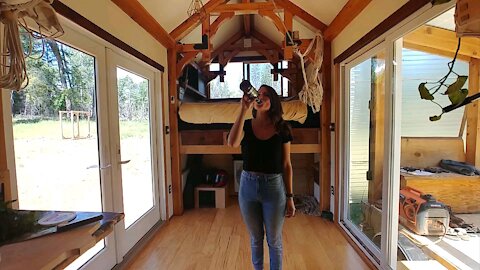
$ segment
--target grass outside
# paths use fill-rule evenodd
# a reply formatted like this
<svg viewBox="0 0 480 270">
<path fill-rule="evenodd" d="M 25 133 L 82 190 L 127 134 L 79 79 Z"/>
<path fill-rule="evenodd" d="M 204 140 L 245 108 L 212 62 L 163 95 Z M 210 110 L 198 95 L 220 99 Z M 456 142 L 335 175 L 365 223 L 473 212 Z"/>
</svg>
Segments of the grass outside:
<svg viewBox="0 0 480 270">
<path fill-rule="evenodd" d="M 63 132 L 59 120 L 34 120 L 26 121 L 23 119 L 13 119 L 13 126 L 15 140 L 20 139 L 46 138 L 53 139 L 62 138 L 62 132 L 64 137 L 71 138 L 74 130 L 76 135 L 80 135 L 81 139 L 88 136 L 88 130 L 90 125 L 90 136 L 96 137 L 97 131 L 97 122 L 91 119 L 89 124 L 87 120 L 80 120 L 79 124 L 75 123 L 74 125 L 67 119 L 63 119 Z M 149 128 L 148 121 L 120 121 L 122 139 L 129 138 L 142 137 L 149 132 Z M 78 134 L 78 126 L 80 130 Z"/>
<path fill-rule="evenodd" d="M 83 211 L 102 211 L 102 187 L 103 183 L 100 178 L 98 144 L 96 129 L 96 122 L 90 121 L 90 137 L 88 137 L 88 121 L 80 121 L 80 135 L 84 139 L 62 139 L 59 120 L 19 121 L 14 120 L 14 142 L 19 204 L 21 209 Z M 133 222 L 152 206 L 152 196 L 145 196 L 152 192 L 149 129 L 148 122 L 120 121 L 122 160 L 132 160 L 128 164 L 122 165 L 125 220 L 127 224 Z M 64 123 L 64 137 L 71 137 L 72 133 L 71 123 Z M 112 179 L 114 185 L 118 185 L 118 179 Z M 78 132 L 76 124 L 74 132 Z M 137 215 L 132 213 L 141 213 Z"/>
</svg>

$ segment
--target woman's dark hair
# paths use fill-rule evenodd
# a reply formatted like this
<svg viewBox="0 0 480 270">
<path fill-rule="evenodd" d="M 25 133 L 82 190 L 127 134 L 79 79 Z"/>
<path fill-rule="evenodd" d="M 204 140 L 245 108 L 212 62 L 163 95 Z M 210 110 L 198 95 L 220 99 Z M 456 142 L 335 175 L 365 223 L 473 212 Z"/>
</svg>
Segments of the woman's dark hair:
<svg viewBox="0 0 480 270">
<path fill-rule="evenodd" d="M 270 100 L 270 108 L 267 113 L 269 117 L 272 121 L 276 129 L 277 133 L 289 136 L 291 133 L 291 128 L 289 124 L 283 118 L 283 111 L 280 98 L 275 90 L 271 86 L 263 84 L 259 89 L 263 87 L 267 90 L 267 95 Z M 253 107 L 252 112 L 253 117 L 256 118 L 257 110 Z"/>
</svg>

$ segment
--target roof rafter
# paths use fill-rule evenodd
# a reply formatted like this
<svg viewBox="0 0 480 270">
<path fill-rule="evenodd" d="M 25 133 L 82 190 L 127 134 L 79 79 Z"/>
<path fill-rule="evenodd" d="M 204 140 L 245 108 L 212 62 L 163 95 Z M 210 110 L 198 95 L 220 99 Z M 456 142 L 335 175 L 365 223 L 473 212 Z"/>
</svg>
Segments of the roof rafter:
<svg viewBox="0 0 480 270">
<path fill-rule="evenodd" d="M 136 0 L 110 0 L 114 3 L 120 8 L 128 15 L 154 38 L 167 48 L 173 48 L 175 45 L 175 40 L 171 37 L 148 11 Z"/>
<path fill-rule="evenodd" d="M 177 41 L 182 39 L 187 35 L 196 27 L 201 24 L 201 16 L 198 14 L 194 14 L 194 15 L 190 17 L 170 32 L 170 36 L 175 40 Z M 230 0 L 209 0 L 204 6 L 205 11 L 208 17 L 210 16 L 210 12 L 216 7 L 229 1 Z"/>
<path fill-rule="evenodd" d="M 219 54 L 219 53 L 224 51 L 224 49 L 241 39 L 243 37 L 243 33 L 244 32 L 240 31 L 233 35 L 229 38 L 221 45 L 213 51 L 211 55 L 212 59 L 216 58 Z"/>
<path fill-rule="evenodd" d="M 214 36 L 218 30 L 221 25 L 232 18 L 235 14 L 232 12 L 227 12 L 223 13 L 211 24 L 210 29 L 210 39 L 213 39 Z"/>
<path fill-rule="evenodd" d="M 277 14 L 270 10 L 261 10 L 257 13 L 261 16 L 272 22 L 276 26 L 277 30 L 283 34 L 286 34 L 285 27 L 282 20 L 279 18 Z"/>
<path fill-rule="evenodd" d="M 276 3 L 284 9 L 290 11 L 294 16 L 299 18 L 301 23 L 313 30 L 319 30 L 323 32 L 327 27 L 327 25 L 322 22 L 301 8 L 290 1 L 288 0 L 275 0 Z"/>
<path fill-rule="evenodd" d="M 352 22 L 354 18 L 360 14 L 363 10 L 372 0 L 349 0 L 344 6 L 324 32 L 324 36 L 325 40 L 330 41 L 334 39 L 340 32 L 344 30 L 347 25 Z"/>
<path fill-rule="evenodd" d="M 264 35 L 259 32 L 255 30 L 252 31 L 252 36 L 263 43 L 270 45 L 280 51 L 281 50 L 282 50 L 281 46 L 274 42 Z"/>
</svg>

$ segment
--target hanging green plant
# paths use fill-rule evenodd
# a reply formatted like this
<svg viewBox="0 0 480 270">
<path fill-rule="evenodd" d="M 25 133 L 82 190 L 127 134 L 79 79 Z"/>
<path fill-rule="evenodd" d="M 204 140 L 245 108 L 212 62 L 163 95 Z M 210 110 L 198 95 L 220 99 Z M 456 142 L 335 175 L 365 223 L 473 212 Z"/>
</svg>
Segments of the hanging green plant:
<svg viewBox="0 0 480 270">
<path fill-rule="evenodd" d="M 461 105 L 465 100 L 468 94 L 468 89 L 463 88 L 468 78 L 468 76 L 458 74 L 453 70 L 455 63 L 460 47 L 461 43 L 461 39 L 459 37 L 457 48 L 454 57 L 452 61 L 448 63 L 449 70 L 446 75 L 436 82 L 427 82 L 421 83 L 418 87 L 419 92 L 421 99 L 427 100 L 432 102 L 441 108 L 442 110 L 441 114 L 429 117 L 430 121 L 436 121 L 440 120 L 442 115 L 446 112 L 444 108 L 438 103 L 434 101 L 435 97 L 433 96 L 443 87 L 447 88 L 443 95 L 447 95 L 452 105 L 448 105 L 455 108 Z M 452 73 L 456 75 L 457 77 L 456 81 L 448 86 L 445 82 Z M 432 85 L 429 89 L 427 85 Z"/>
<path fill-rule="evenodd" d="M 27 233 L 32 232 L 39 227 L 36 216 L 35 216 L 34 212 L 26 211 L 16 211 L 11 208 L 11 204 L 16 201 L 14 200 L 5 202 L 0 200 L 0 246 L 5 243 L 9 242 Z"/>
</svg>

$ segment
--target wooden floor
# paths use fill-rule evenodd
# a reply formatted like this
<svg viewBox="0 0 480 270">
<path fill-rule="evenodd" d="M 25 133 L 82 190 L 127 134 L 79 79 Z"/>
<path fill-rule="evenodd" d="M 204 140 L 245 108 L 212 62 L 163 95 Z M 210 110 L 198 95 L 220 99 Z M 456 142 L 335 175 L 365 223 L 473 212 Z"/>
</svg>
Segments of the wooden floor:
<svg viewBox="0 0 480 270">
<path fill-rule="evenodd" d="M 250 247 L 248 233 L 240 215 L 239 206 L 235 204 L 223 209 L 204 208 L 186 211 L 183 216 L 175 217 L 165 224 L 146 246 L 129 264 L 125 269 L 176 269 L 196 269 L 200 270 L 211 269 L 252 269 L 250 261 Z M 320 218 L 299 214 L 293 218 L 286 220 L 284 227 L 284 269 L 369 269 L 333 223 Z M 266 269 L 268 269 L 268 250 L 265 242 L 265 255 Z"/>
</svg>

